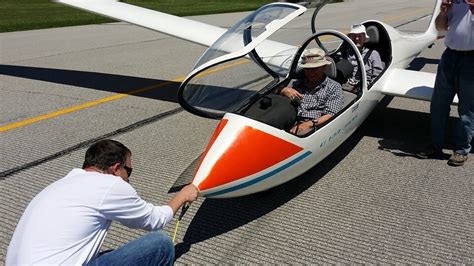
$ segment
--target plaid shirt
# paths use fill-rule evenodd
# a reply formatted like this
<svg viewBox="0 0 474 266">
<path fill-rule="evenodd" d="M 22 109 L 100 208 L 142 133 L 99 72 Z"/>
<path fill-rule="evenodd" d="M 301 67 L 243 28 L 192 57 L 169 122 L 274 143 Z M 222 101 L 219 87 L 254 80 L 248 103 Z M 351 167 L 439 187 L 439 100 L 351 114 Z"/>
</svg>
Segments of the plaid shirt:
<svg viewBox="0 0 474 266">
<path fill-rule="evenodd" d="M 313 119 L 317 119 L 323 115 L 328 114 L 334 115 L 343 108 L 343 94 L 341 85 L 327 76 L 322 83 L 313 89 L 306 88 L 304 80 L 297 80 L 293 82 L 292 87 L 302 94 L 303 94 L 303 97 L 298 108 L 298 120 Z"/>
</svg>

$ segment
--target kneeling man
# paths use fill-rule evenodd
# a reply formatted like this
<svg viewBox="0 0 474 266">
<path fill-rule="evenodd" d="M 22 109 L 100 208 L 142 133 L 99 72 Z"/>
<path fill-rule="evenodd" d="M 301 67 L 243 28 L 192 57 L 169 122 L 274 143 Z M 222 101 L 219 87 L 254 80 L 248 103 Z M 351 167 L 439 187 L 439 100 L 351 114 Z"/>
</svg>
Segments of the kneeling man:
<svg viewBox="0 0 474 266">
<path fill-rule="evenodd" d="M 74 169 L 63 178 L 55 182 L 36 195 L 27 207 L 17 226 L 7 251 L 6 265 L 28 265 L 32 264 L 53 265 L 83 265 L 87 264 L 100 265 L 172 265 L 174 258 L 174 247 L 170 238 L 158 230 L 168 223 L 183 204 L 197 199 L 198 193 L 196 186 L 190 185 L 183 188 L 166 206 L 155 206 L 142 200 L 128 182 L 132 172 L 131 151 L 119 142 L 111 140 L 103 140 L 92 145 L 86 152 L 83 169 Z M 117 221 L 130 228 L 137 228 L 149 231 L 156 231 L 130 242 L 115 250 L 99 255 L 99 251 L 112 221 Z"/>
</svg>

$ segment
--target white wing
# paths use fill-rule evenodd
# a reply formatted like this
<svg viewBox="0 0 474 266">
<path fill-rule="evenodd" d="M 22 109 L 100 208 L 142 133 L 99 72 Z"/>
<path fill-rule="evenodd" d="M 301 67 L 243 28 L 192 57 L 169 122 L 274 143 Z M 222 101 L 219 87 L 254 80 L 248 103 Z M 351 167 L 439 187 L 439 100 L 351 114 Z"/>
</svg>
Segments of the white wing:
<svg viewBox="0 0 474 266">
<path fill-rule="evenodd" d="M 377 83 L 382 84 L 381 87 L 373 88 L 384 94 L 394 96 L 403 97 L 421 100 L 431 101 L 431 98 L 434 86 L 436 74 L 402 69 L 392 69 L 384 74 L 384 78 Z M 457 95 L 452 103 L 457 105 L 458 101 Z"/>
<path fill-rule="evenodd" d="M 207 46 L 211 45 L 227 30 L 222 28 L 184 18 L 179 17 L 156 11 L 143 8 L 113 0 L 57 0 L 56 2 L 64 4 L 112 18 L 161 32 L 179 38 Z"/>
</svg>

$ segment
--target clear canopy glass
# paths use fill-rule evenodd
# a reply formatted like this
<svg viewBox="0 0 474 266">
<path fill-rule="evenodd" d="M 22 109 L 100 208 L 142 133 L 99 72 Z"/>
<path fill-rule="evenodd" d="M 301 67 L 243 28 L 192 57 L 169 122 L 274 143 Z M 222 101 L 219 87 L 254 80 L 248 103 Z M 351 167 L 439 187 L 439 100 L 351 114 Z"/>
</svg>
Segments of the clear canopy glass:
<svg viewBox="0 0 474 266">
<path fill-rule="evenodd" d="M 264 6 L 252 13 L 222 35 L 203 55 L 195 65 L 191 74 L 181 85 L 179 95 L 181 104 L 191 112 L 207 117 L 218 118 L 229 112 L 237 112 L 250 101 L 260 91 L 278 80 L 279 76 L 286 75 L 290 65 L 288 61 L 294 53 L 287 53 L 287 59 L 281 56 L 282 51 L 295 50 L 294 46 L 268 40 L 268 37 L 288 22 L 304 12 L 306 8 L 297 5 L 285 3 L 275 3 Z M 277 74 L 275 70 L 280 70 Z"/>
</svg>

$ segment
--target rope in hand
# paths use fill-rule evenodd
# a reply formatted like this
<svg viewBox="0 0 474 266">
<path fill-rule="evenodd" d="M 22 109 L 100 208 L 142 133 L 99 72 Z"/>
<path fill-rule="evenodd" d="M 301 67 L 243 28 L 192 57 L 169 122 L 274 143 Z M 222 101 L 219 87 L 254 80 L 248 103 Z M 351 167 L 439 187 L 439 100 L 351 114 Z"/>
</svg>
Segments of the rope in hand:
<svg viewBox="0 0 474 266">
<path fill-rule="evenodd" d="M 191 204 L 183 204 L 182 208 L 181 209 L 180 215 L 178 217 L 175 228 L 174 233 L 172 239 L 173 243 L 175 243 L 177 232 L 178 232 L 179 224 L 184 215 L 188 209 L 190 205 Z"/>
</svg>

